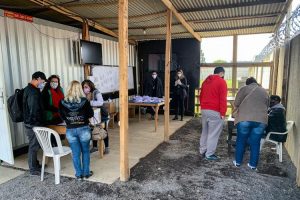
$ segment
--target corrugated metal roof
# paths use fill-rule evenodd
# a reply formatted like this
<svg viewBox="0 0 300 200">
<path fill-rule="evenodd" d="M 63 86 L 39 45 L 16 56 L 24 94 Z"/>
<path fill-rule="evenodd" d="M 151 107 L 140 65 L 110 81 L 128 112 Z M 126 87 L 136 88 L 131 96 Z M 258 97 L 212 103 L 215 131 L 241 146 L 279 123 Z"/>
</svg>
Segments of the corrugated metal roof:
<svg viewBox="0 0 300 200">
<path fill-rule="evenodd" d="M 271 0 L 267 1 L 263 0 L 170 0 L 176 9 L 196 32 L 201 31 L 200 36 L 205 37 L 213 35 L 218 36 L 238 34 L 272 32 L 274 31 L 276 26 L 280 21 L 282 12 L 287 4 L 290 0 Z M 165 13 L 167 9 L 161 0 L 129 0 L 129 6 L 128 12 L 129 18 L 129 35 L 140 39 L 147 38 L 157 35 L 157 38 L 162 38 L 161 34 L 165 34 L 166 18 Z M 53 3 L 64 7 L 74 12 L 83 17 L 91 19 L 104 26 L 117 32 L 118 26 L 118 0 L 83 0 L 76 2 L 72 2 L 69 0 L 52 0 Z M 184 37 L 193 37 L 177 20 L 174 16 L 173 19 L 172 38 Z M 58 13 L 57 17 L 53 16 L 55 12 L 37 12 L 37 16 L 48 17 L 63 23 L 71 19 L 66 16 L 63 20 Z M 22 0 L 15 0 L 14 3 L 8 3 L 12 1 L 2 0 L 7 4 L 15 5 L 17 1 L 22 6 Z M 148 34 L 143 34 L 145 29 Z"/>
</svg>

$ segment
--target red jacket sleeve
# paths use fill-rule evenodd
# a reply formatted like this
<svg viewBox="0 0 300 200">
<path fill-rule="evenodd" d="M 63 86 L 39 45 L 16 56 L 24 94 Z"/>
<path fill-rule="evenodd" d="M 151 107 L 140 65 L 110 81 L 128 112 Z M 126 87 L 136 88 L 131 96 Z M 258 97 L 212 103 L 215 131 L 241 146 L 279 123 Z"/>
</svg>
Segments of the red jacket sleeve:
<svg viewBox="0 0 300 200">
<path fill-rule="evenodd" d="M 222 81 L 220 89 L 220 112 L 221 116 L 225 116 L 226 115 L 227 107 L 227 85 L 225 81 Z"/>
</svg>

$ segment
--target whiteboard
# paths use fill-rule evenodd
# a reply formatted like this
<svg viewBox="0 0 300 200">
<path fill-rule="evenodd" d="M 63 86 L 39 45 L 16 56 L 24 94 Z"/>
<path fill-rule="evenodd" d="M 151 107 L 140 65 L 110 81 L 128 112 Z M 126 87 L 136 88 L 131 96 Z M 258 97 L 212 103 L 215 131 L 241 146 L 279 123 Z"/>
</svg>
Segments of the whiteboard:
<svg viewBox="0 0 300 200">
<path fill-rule="evenodd" d="M 96 88 L 102 93 L 109 93 L 119 91 L 119 67 L 105 66 L 93 66 L 92 70 L 92 74 L 93 75 L 88 78 L 93 82 L 94 82 Z M 134 74 L 133 67 L 128 67 L 128 89 L 134 89 Z"/>
</svg>

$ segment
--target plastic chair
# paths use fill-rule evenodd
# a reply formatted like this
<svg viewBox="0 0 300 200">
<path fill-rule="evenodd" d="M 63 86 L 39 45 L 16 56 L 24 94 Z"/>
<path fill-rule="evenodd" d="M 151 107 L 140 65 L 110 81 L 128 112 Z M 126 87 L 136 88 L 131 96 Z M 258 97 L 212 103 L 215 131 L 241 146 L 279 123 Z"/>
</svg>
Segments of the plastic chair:
<svg viewBox="0 0 300 200">
<path fill-rule="evenodd" d="M 60 157 L 67 155 L 71 153 L 71 151 L 70 147 L 62 146 L 60 138 L 57 132 L 49 128 L 41 127 L 34 127 L 33 130 L 43 151 L 42 167 L 41 176 L 41 181 L 43 181 L 44 177 L 45 157 L 51 157 L 53 158 L 54 166 L 55 180 L 55 184 L 59 184 L 60 182 L 60 172 L 61 168 L 60 161 Z M 51 142 L 51 135 L 54 135 L 57 143 L 57 147 L 52 147 Z"/>
<path fill-rule="evenodd" d="M 291 130 L 293 126 L 294 122 L 292 121 L 287 121 L 287 125 L 286 129 L 287 131 L 282 133 L 276 132 L 269 132 L 266 137 L 267 138 L 262 138 L 261 141 L 260 150 L 261 150 L 265 142 L 270 142 L 276 145 L 276 152 L 279 156 L 279 162 L 282 162 L 282 147 L 283 143 L 281 142 L 280 142 L 270 139 L 270 135 L 272 134 L 277 135 L 284 135 L 288 134 Z"/>
</svg>

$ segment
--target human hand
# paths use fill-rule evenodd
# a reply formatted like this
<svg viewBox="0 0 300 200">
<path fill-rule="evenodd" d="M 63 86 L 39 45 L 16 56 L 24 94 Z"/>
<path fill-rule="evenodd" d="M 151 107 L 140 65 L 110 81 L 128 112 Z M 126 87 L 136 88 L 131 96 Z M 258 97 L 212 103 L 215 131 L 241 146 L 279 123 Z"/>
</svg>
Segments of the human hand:
<svg viewBox="0 0 300 200">
<path fill-rule="evenodd" d="M 225 116 L 221 116 L 221 119 L 224 120 L 225 118 Z"/>
</svg>

